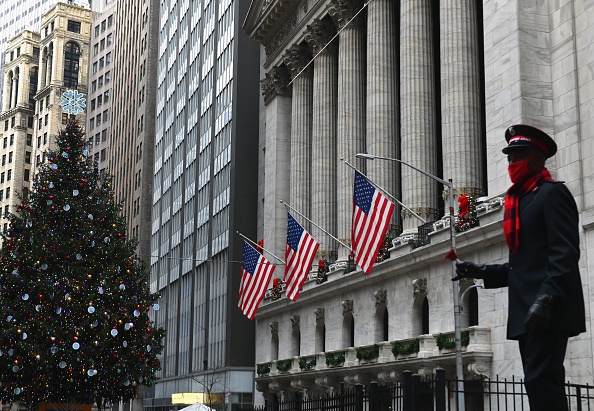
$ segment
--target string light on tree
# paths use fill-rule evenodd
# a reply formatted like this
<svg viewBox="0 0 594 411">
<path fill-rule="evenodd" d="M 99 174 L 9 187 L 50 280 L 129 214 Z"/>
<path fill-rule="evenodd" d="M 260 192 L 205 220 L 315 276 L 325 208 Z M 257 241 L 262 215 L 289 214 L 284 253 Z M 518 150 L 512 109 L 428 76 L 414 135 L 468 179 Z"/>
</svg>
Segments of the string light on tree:
<svg viewBox="0 0 594 411">
<path fill-rule="evenodd" d="M 34 410 L 40 403 L 86 403 L 127 400 L 135 397 L 139 386 L 153 384 L 160 366 L 158 357 L 162 351 L 164 330 L 156 327 L 149 317 L 150 311 L 158 309 L 158 295 L 149 292 L 148 272 L 135 254 L 135 243 L 127 239 L 125 220 L 115 202 L 110 175 L 100 178 L 98 169 L 84 145 L 84 133 L 74 120 L 70 120 L 56 138 L 57 148 L 48 153 L 48 160 L 40 165 L 31 191 L 24 189 L 20 196 L 21 202 L 9 217 L 10 227 L 2 235 L 3 245 L 0 251 L 0 401 L 17 402 Z"/>
</svg>

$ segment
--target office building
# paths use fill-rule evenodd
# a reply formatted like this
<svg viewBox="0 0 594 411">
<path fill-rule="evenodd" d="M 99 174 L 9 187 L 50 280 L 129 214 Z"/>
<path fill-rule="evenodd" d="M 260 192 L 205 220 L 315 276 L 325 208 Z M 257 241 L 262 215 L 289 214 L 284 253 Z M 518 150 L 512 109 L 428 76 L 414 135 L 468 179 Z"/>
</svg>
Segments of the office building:
<svg viewBox="0 0 594 411">
<path fill-rule="evenodd" d="M 111 88 L 114 83 L 112 79 L 114 71 L 114 37 L 116 0 L 101 0 L 102 13 L 96 13 L 93 18 L 93 26 L 91 32 L 91 53 L 90 57 L 87 104 L 87 118 L 86 131 L 91 147 L 91 151 L 102 176 L 108 168 L 108 160 L 111 125 L 110 117 L 112 113 L 111 106 Z"/>
<path fill-rule="evenodd" d="M 257 388 L 265 398 L 293 398 L 296 392 L 311 394 L 336 390 L 341 384 L 400 381 L 404 370 L 431 376 L 437 367 L 445 368 L 448 378 L 457 377 L 453 351 L 438 341 L 452 340 L 455 330 L 453 293 L 468 291 L 461 303 L 460 325 L 469 337 L 462 353 L 464 377 L 523 378 L 518 342 L 506 340 L 507 289 L 477 290 L 472 282 L 452 283 L 452 263 L 443 257 L 451 250 L 449 208 L 458 211 L 457 200 L 463 193 L 476 199 L 479 225 L 455 236 L 459 259 L 488 263 L 503 263 L 509 257 L 502 230 L 503 198 L 509 184 L 503 132 L 514 123 L 537 125 L 554 137 L 560 151 L 546 163 L 554 178 L 565 181 L 575 197 L 580 213 L 582 281 L 586 298 L 588 330 L 592 328 L 591 288 L 594 278 L 594 191 L 592 161 L 592 112 L 594 7 L 583 2 L 543 1 L 537 5 L 520 1 L 373 1 L 337 0 L 300 2 L 253 0 L 243 28 L 263 46 L 261 75 L 264 95 L 260 141 L 265 143 L 264 180 L 265 192 L 259 224 L 266 246 L 276 254 L 284 250 L 286 238 L 286 209 L 277 201 L 282 198 L 333 236 L 300 219 L 321 244 L 318 258 L 331 262 L 327 282 L 316 283 L 315 269 L 296 302 L 266 298 L 256 317 Z M 340 246 L 335 237 L 348 245 L 350 238 L 354 171 L 340 160 L 340 156 L 366 174 L 371 181 L 402 202 L 394 216 L 389 257 L 375 266 L 368 277 L 348 266 L 348 247 Z M 590 383 L 594 370 L 591 331 L 570 339 L 566 359 L 566 380 L 579 384 Z M 453 184 L 453 205 L 446 187 L 406 163 Z M 359 159 L 356 153 L 369 153 L 406 162 Z M 391 352 L 393 346 L 410 348 L 409 356 Z"/>
<path fill-rule="evenodd" d="M 247 13 L 248 2 L 233 0 L 203 0 L 161 3 L 158 40 L 151 42 L 158 50 L 154 169 L 154 182 L 152 194 L 151 288 L 161 294 L 160 309 L 157 314 L 157 324 L 167 329 L 160 379 L 155 388 L 155 398 L 151 401 L 145 400 L 145 408 L 170 407 L 172 395 L 183 393 L 210 394 L 213 402 L 230 410 L 232 405 L 252 402 L 254 366 L 254 323 L 243 316 L 237 305 L 241 273 L 242 241 L 236 231 L 252 239 L 256 238 L 258 131 L 259 81 L 259 46 L 239 29 Z"/>
</svg>

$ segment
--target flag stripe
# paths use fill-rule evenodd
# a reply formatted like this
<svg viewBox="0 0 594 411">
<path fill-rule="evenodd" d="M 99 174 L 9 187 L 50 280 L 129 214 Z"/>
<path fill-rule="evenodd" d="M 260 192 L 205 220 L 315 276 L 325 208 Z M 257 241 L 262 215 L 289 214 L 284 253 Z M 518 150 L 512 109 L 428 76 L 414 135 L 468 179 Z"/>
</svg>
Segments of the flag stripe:
<svg viewBox="0 0 594 411">
<path fill-rule="evenodd" d="M 284 280 L 286 284 L 286 296 L 296 302 L 298 296 L 310 270 L 319 245 L 319 244 L 288 212 L 288 230 L 285 257 L 286 262 Z"/>
<path fill-rule="evenodd" d="M 253 319 L 271 281 L 275 266 L 244 240 L 244 249 L 238 306 L 249 319 Z"/>
<path fill-rule="evenodd" d="M 372 185 L 358 172 L 355 173 L 355 182 L 352 225 L 352 244 L 355 262 L 361 267 L 366 274 L 369 274 L 386 235 L 395 206 Z"/>
</svg>

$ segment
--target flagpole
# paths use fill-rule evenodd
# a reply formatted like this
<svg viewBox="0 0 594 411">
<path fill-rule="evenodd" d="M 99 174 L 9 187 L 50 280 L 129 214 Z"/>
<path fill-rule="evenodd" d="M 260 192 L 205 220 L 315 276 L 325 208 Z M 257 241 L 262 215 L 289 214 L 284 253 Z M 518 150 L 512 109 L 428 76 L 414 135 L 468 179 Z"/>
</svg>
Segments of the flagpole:
<svg viewBox="0 0 594 411">
<path fill-rule="evenodd" d="M 261 248 L 261 249 L 269 254 L 281 263 L 286 265 L 285 261 L 279 258 L 269 251 L 267 250 L 263 247 L 254 242 L 242 234 L 238 231 L 235 232 L 242 237 L 245 240 L 256 248 L 256 249 Z"/>
<path fill-rule="evenodd" d="M 284 204 L 287 208 L 294 212 L 306 220 L 326 234 L 333 239 L 349 250 L 350 252 L 354 252 L 353 251 L 350 246 L 347 245 L 331 234 L 322 228 L 311 220 L 289 205 L 281 199 L 280 203 Z"/>
<path fill-rule="evenodd" d="M 358 172 L 380 190 L 395 201 L 402 207 L 409 212 L 424 224 L 427 222 L 425 220 L 417 214 L 411 209 L 405 205 L 394 196 L 392 195 L 383 188 L 374 182 L 359 170 L 348 162 L 343 157 L 339 158 L 347 165 L 353 169 L 353 170 Z"/>
<path fill-rule="evenodd" d="M 448 189 L 451 249 L 446 258 L 451 260 L 452 278 L 456 276 L 456 262 L 457 258 L 455 254 L 456 246 L 456 234 L 455 227 L 453 182 L 451 178 L 447 181 L 399 159 L 374 155 L 366 153 L 357 153 L 355 157 L 370 160 L 378 159 L 396 162 L 413 169 L 430 178 L 444 185 Z M 463 362 L 461 348 L 461 319 L 460 298 L 457 284 L 453 284 L 453 292 L 455 340 L 455 360 L 457 383 L 457 387 L 458 411 L 465 411 L 464 385 Z"/>
</svg>

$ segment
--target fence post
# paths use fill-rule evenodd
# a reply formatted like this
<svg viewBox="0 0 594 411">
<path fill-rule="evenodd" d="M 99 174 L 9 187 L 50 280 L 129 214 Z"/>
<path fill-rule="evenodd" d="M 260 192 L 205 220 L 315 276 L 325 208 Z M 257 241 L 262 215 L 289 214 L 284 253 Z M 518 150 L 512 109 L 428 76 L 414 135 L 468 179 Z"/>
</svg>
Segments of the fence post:
<svg viewBox="0 0 594 411">
<path fill-rule="evenodd" d="M 363 411 L 363 405 L 364 407 L 363 400 L 363 385 L 359 383 L 360 384 L 356 384 L 355 389 L 355 411 Z"/>
<path fill-rule="evenodd" d="M 420 396 L 421 392 L 419 392 L 421 379 L 420 375 L 416 374 L 412 375 L 412 388 L 413 406 L 412 411 L 421 410 L 421 408 L 420 404 L 421 400 Z"/>
<path fill-rule="evenodd" d="M 409 369 L 403 372 L 403 402 L 404 407 L 403 411 L 413 411 L 413 400 L 412 377 L 412 373 Z"/>
<path fill-rule="evenodd" d="M 341 411 L 345 411 L 345 399 L 344 386 L 344 382 L 341 382 L 340 385 L 339 405 L 339 410 Z"/>
<path fill-rule="evenodd" d="M 369 409 L 372 410 L 380 410 L 381 408 L 381 400 L 379 390 L 379 383 L 376 381 L 374 381 L 370 383 L 369 401 Z"/>
<path fill-rule="evenodd" d="M 436 371 L 435 388 L 435 397 L 436 411 L 446 411 L 446 407 L 445 384 L 445 370 L 439 367 Z"/>
</svg>

